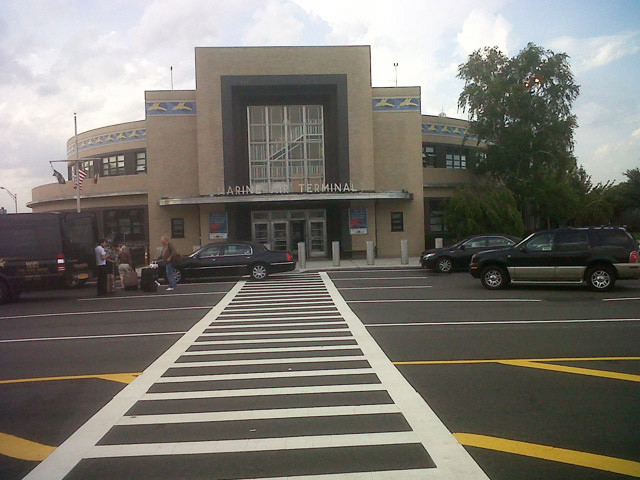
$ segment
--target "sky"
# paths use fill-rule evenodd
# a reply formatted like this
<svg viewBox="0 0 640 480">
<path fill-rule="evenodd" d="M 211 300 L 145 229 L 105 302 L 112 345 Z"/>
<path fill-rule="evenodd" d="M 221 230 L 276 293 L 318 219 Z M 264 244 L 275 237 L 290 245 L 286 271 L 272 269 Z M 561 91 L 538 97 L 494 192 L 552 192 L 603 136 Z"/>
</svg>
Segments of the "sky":
<svg viewBox="0 0 640 480">
<path fill-rule="evenodd" d="M 74 135 L 74 112 L 77 116 L 79 132 L 108 125 L 144 119 L 144 90 L 170 90 L 172 66 L 174 89 L 195 89 L 194 47 L 227 46 L 274 46 L 371 45 L 373 87 L 395 86 L 397 69 L 397 86 L 421 86 L 422 113 L 467 119 L 466 113 L 456 108 L 463 83 L 457 77 L 458 68 L 475 49 L 496 45 L 506 54 L 513 57 L 530 42 L 558 53 L 567 53 L 581 94 L 573 105 L 579 126 L 575 133 L 575 155 L 594 182 L 625 181 L 624 171 L 640 166 L 640 0 L 539 0 L 533 1 L 495 0 L 225 0 L 0 0 L 0 185 L 17 196 L 19 212 L 30 212 L 31 188 L 55 181 L 49 161 L 66 159 L 66 141 Z M 14 201 L 6 191 L 0 189 L 0 206 L 14 213 Z"/>
</svg>

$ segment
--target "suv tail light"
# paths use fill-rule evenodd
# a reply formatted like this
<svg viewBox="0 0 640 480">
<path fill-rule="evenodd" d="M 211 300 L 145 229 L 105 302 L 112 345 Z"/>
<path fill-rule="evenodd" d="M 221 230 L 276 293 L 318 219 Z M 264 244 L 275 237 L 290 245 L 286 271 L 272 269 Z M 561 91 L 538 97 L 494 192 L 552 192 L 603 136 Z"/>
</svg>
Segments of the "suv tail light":
<svg viewBox="0 0 640 480">
<path fill-rule="evenodd" d="M 630 254 L 629 259 L 629 263 L 638 263 L 640 262 L 639 253 L 638 251 L 632 251 Z"/>
<path fill-rule="evenodd" d="M 291 253 L 289 252 L 287 252 L 286 255 L 287 256 L 287 260 L 288 262 L 292 262 L 293 261 L 293 257 Z"/>
<path fill-rule="evenodd" d="M 58 265 L 57 271 L 60 272 L 65 272 L 66 270 L 66 262 L 64 256 L 64 254 L 60 253 L 62 254 L 58 254 L 57 259 L 57 267 Z"/>
</svg>

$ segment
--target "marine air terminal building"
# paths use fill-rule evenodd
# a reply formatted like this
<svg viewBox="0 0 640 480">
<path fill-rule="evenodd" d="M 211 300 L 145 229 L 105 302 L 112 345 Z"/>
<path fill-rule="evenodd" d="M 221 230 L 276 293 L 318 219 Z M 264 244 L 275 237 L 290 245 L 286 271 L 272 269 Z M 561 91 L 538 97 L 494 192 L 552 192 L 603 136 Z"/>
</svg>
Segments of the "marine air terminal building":
<svg viewBox="0 0 640 480">
<path fill-rule="evenodd" d="M 81 210 L 96 212 L 100 233 L 117 243 L 146 244 L 154 256 L 161 235 L 170 236 L 180 251 L 189 252 L 198 246 L 226 239 L 266 242 L 273 248 L 296 251 L 298 242 L 305 242 L 308 256 L 330 256 L 332 241 L 339 241 L 343 258 L 365 256 L 367 241 L 373 241 L 377 257 L 400 256 L 400 240 L 408 240 L 410 255 L 417 255 L 444 231 L 441 201 L 452 193 L 453 187 L 473 182 L 473 175 L 466 168 L 466 161 L 477 141 L 466 134 L 466 121 L 439 116 L 421 115 L 420 87 L 372 88 L 370 47 L 366 46 L 195 48 L 196 90 L 145 91 L 146 119 L 103 127 L 78 134 L 67 142 L 68 159 L 79 157 L 87 175 L 81 194 Z M 33 189 L 30 207 L 36 212 L 75 210 L 76 198 L 73 182 L 42 185 Z"/>
</svg>

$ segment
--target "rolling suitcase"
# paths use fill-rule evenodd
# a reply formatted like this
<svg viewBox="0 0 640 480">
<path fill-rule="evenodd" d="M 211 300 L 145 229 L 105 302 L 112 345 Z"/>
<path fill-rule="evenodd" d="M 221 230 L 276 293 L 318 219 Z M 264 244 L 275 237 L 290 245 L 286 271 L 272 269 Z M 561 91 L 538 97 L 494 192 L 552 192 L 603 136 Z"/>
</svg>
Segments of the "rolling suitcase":
<svg viewBox="0 0 640 480">
<path fill-rule="evenodd" d="M 141 270 L 140 286 L 141 290 L 148 292 L 153 292 L 157 291 L 158 284 L 156 280 L 157 278 L 156 269 L 152 268 L 145 268 Z"/>
<path fill-rule="evenodd" d="M 124 288 L 127 290 L 138 290 L 138 278 L 137 274 L 135 270 L 131 270 L 125 274 L 121 280 Z"/>
</svg>

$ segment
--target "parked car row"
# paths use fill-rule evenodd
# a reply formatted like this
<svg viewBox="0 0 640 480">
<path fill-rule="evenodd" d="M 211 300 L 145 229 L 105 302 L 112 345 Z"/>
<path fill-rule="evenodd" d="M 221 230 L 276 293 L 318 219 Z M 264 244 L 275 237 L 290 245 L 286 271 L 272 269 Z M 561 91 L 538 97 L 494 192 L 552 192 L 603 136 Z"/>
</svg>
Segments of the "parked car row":
<svg viewBox="0 0 640 480">
<path fill-rule="evenodd" d="M 566 228 L 536 232 L 520 241 L 507 235 L 487 235 L 471 237 L 448 248 L 424 252 L 420 261 L 424 267 L 447 273 L 455 269 L 468 269 L 472 276 L 479 279 L 484 287 L 491 290 L 502 289 L 512 283 L 547 283 L 586 284 L 591 290 L 603 292 L 613 288 L 617 280 L 640 280 L 640 261 L 638 243 L 623 227 L 585 227 L 581 228 Z"/>
</svg>

